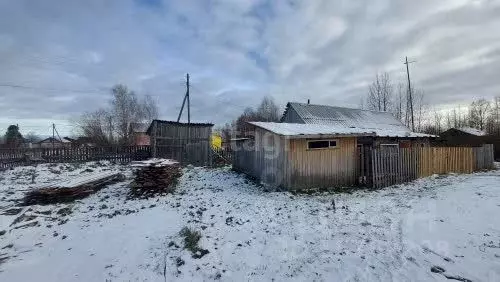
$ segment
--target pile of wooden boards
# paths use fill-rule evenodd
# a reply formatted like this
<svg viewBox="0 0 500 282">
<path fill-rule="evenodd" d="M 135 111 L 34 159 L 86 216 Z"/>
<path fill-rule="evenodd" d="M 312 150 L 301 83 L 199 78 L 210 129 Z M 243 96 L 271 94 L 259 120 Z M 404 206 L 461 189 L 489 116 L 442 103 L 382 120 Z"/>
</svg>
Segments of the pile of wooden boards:
<svg viewBox="0 0 500 282">
<path fill-rule="evenodd" d="M 99 173 L 93 173 L 76 177 L 68 181 L 59 182 L 39 187 L 27 192 L 23 201 L 25 205 L 28 205 L 41 204 L 39 205 L 69 202 L 86 197 L 102 188 L 106 185 L 124 180 L 124 176 L 122 174 L 114 172 L 103 172 Z"/>
<path fill-rule="evenodd" d="M 170 161 L 163 161 L 159 160 L 156 162 L 149 162 L 142 165 L 136 162 L 135 166 L 139 167 L 135 172 L 135 180 L 131 183 L 130 198 L 146 198 L 158 195 L 164 195 L 173 192 L 178 180 L 182 175 L 180 164 Z"/>
</svg>

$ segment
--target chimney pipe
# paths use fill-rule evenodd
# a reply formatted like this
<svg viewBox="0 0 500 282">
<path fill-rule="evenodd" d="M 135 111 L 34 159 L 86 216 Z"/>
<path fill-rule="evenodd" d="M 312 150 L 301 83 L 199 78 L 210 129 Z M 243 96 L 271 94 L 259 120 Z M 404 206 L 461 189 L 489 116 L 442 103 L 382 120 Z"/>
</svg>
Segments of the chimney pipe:
<svg viewBox="0 0 500 282">
<path fill-rule="evenodd" d="M 307 102 L 307 104 L 310 104 L 310 99 L 308 99 Z"/>
</svg>

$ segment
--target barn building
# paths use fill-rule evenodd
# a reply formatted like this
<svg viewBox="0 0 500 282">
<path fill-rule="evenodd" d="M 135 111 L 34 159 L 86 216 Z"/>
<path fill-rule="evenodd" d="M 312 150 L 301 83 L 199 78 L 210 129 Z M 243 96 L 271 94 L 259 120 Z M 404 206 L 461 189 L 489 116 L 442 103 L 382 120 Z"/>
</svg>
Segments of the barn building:
<svg viewBox="0 0 500 282">
<path fill-rule="evenodd" d="M 365 149 L 382 147 L 395 148 L 403 148 L 429 146 L 432 135 L 417 133 L 412 132 L 393 116 L 387 113 L 337 107 L 296 103 L 289 103 L 280 123 L 262 122 L 249 122 L 253 129 L 253 138 L 241 139 L 233 143 L 233 168 L 246 173 L 265 183 L 275 187 L 283 187 L 288 189 L 323 188 L 352 186 L 358 184 L 361 174 L 366 173 L 370 168 L 366 166 L 365 158 L 363 154 Z"/>
<path fill-rule="evenodd" d="M 173 159 L 183 164 L 190 164 L 200 166 L 210 166 L 212 162 L 211 140 L 213 123 L 184 123 L 171 121 L 153 120 L 146 132 L 150 137 L 151 148 L 153 157 Z"/>
</svg>

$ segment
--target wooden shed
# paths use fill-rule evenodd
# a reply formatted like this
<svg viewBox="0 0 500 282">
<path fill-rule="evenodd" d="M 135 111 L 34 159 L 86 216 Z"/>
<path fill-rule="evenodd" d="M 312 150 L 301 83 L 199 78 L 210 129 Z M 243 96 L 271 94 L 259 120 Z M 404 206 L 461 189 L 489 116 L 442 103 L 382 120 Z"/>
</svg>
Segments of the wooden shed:
<svg viewBox="0 0 500 282">
<path fill-rule="evenodd" d="M 183 164 L 190 164 L 200 166 L 208 166 L 212 164 L 211 137 L 213 124 L 209 123 L 183 123 L 171 121 L 153 120 L 146 133 L 150 136 L 151 141 L 152 157 L 173 159 Z"/>
<path fill-rule="evenodd" d="M 254 129 L 252 138 L 236 139 L 233 143 L 233 168 L 248 174 L 262 182 L 274 187 L 281 187 L 293 190 L 299 189 L 341 187 L 352 186 L 358 184 L 360 173 L 359 169 L 363 160 L 358 147 L 358 139 L 377 138 L 383 134 L 384 138 L 393 138 L 416 139 L 427 138 L 428 135 L 403 131 L 395 131 L 391 132 L 352 127 L 340 127 L 332 125 L 312 124 L 275 123 L 265 122 L 250 122 Z"/>
<path fill-rule="evenodd" d="M 451 128 L 441 133 L 437 141 L 438 142 L 450 146 L 480 146 L 484 144 L 489 143 L 491 138 L 486 132 L 474 128 L 465 127 L 461 128 Z"/>
</svg>

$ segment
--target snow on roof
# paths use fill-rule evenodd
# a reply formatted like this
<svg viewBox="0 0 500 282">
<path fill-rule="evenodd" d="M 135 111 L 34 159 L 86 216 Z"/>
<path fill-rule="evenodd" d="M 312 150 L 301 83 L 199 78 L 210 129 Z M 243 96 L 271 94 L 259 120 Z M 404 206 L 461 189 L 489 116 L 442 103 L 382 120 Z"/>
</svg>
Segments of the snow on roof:
<svg viewBox="0 0 500 282">
<path fill-rule="evenodd" d="M 368 136 L 391 137 L 408 137 L 412 138 L 419 137 L 434 137 L 434 135 L 420 133 L 416 133 L 405 130 L 396 130 L 372 128 L 350 127 L 345 127 L 333 125 L 321 124 L 307 124 L 285 123 L 261 122 L 249 122 L 249 123 L 272 132 L 279 135 L 301 137 L 309 137 L 321 135 L 328 136 L 342 135 L 355 136 Z"/>
<path fill-rule="evenodd" d="M 487 133 L 483 131 L 474 128 L 468 127 L 464 127 L 460 128 L 457 128 L 457 130 L 462 131 L 462 132 L 477 136 L 483 136 L 487 135 Z"/>
<path fill-rule="evenodd" d="M 149 126 L 149 123 L 130 123 L 131 128 L 133 132 L 138 133 L 145 133 L 147 130 Z"/>
<path fill-rule="evenodd" d="M 390 113 L 384 112 L 356 109 L 324 105 L 319 105 L 291 102 L 287 104 L 287 108 L 283 116 L 284 117 L 289 108 L 293 108 L 305 124 L 323 124 L 334 125 L 340 127 L 346 127 L 369 128 L 394 131 L 410 131 L 409 129 Z"/>
</svg>

